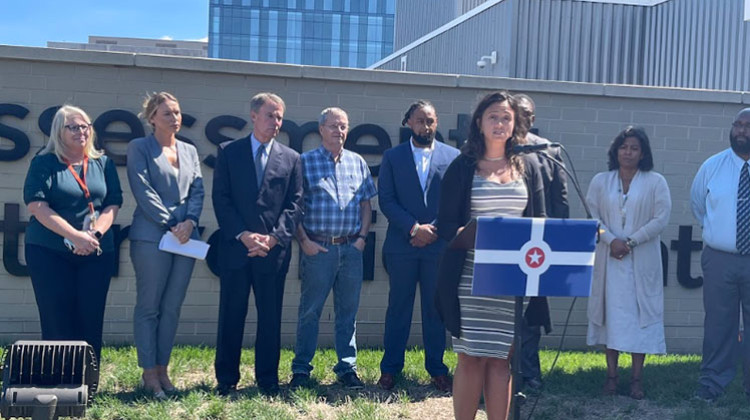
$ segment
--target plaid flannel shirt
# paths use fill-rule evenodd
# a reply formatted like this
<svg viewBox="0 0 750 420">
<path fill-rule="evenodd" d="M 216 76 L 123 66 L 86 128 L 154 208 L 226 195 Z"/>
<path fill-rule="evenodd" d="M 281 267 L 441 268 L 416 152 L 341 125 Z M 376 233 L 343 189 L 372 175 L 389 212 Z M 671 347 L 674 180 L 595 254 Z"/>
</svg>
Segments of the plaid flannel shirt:
<svg viewBox="0 0 750 420">
<path fill-rule="evenodd" d="M 358 234 L 361 228 L 361 219 L 360 202 L 371 199 L 378 193 L 368 167 L 364 159 L 356 153 L 343 149 L 338 163 L 334 162 L 332 154 L 322 146 L 301 155 L 304 180 L 304 213 L 303 226 L 308 233 L 324 236 L 348 236 Z"/>
</svg>

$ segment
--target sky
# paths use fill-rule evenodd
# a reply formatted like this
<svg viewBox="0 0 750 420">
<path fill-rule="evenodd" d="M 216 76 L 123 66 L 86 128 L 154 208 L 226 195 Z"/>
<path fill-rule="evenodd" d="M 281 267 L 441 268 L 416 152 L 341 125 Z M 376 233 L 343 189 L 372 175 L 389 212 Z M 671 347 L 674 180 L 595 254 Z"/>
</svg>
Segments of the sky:
<svg viewBox="0 0 750 420">
<path fill-rule="evenodd" d="M 207 40 L 208 32 L 208 0 L 0 0 L 0 44 L 45 47 L 48 41 L 57 41 L 87 43 L 89 35 L 184 40 Z"/>
</svg>

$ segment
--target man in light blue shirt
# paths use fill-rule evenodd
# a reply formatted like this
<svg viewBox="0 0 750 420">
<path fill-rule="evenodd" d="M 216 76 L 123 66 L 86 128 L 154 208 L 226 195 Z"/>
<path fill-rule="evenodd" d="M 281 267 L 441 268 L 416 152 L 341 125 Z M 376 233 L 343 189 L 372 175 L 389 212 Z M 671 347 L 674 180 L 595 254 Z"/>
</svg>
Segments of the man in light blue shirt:
<svg viewBox="0 0 750 420">
<path fill-rule="evenodd" d="M 750 326 L 750 174 L 747 169 L 750 156 L 750 108 L 745 108 L 737 114 L 730 132 L 730 148 L 714 155 L 704 162 L 693 181 L 691 192 L 692 212 L 702 227 L 705 246 L 702 255 L 701 262 L 704 278 L 703 300 L 705 312 L 703 350 L 701 369 L 696 397 L 709 402 L 716 400 L 734 377 L 738 357 L 742 354 L 744 369 L 744 387 L 746 394 L 750 399 L 750 347 L 745 340 L 738 342 L 740 307 L 745 327 Z"/>
</svg>

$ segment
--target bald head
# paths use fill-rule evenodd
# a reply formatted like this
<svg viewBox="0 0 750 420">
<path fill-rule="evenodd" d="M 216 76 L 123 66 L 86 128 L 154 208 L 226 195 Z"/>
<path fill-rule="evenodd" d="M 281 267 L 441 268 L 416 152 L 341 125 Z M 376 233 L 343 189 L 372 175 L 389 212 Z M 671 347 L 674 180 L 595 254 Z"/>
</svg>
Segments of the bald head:
<svg viewBox="0 0 750 420">
<path fill-rule="evenodd" d="M 526 94 L 521 93 L 514 96 L 518 103 L 519 108 L 526 113 L 528 117 L 531 124 L 533 125 L 535 118 L 535 104 L 533 100 Z"/>
<path fill-rule="evenodd" d="M 730 145 L 734 152 L 741 157 L 746 160 L 750 159 L 750 108 L 745 108 L 738 113 L 732 125 L 730 132 Z"/>
</svg>

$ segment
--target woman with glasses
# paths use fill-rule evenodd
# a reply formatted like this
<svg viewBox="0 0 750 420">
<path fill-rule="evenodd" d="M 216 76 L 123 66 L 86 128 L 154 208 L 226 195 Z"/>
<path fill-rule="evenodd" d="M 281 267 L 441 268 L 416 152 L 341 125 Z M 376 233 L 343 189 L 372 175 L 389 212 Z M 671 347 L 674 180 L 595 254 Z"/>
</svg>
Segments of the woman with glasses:
<svg viewBox="0 0 750 420">
<path fill-rule="evenodd" d="M 179 319 L 181 306 L 189 284 L 195 259 L 159 250 L 159 242 L 168 231 L 182 243 L 199 238 L 197 226 L 203 205 L 204 191 L 199 157 L 195 147 L 177 139 L 176 135 L 181 127 L 182 114 L 179 104 L 174 96 L 165 91 L 147 96 L 140 116 L 152 126 L 154 132 L 146 137 L 132 140 L 128 146 L 127 174 L 132 193 L 137 203 L 129 233 L 131 260 L 135 269 L 137 293 L 134 314 L 134 333 L 139 365 L 143 370 L 142 378 L 144 387 L 157 398 L 164 398 L 167 393 L 177 391 L 168 375 L 168 366 Z"/>
<path fill-rule="evenodd" d="M 102 343 L 102 329 L 106 298 L 115 262 L 115 240 L 110 228 L 122 203 L 122 194 L 118 176 L 114 163 L 95 147 L 95 135 L 89 116 L 79 108 L 66 104 L 55 113 L 50 130 L 50 138 L 46 146 L 31 162 L 24 185 L 24 200 L 31 215 L 25 234 L 25 256 L 40 316 L 42 336 L 43 340 L 85 340 L 93 347 L 99 360 Z"/>
<path fill-rule="evenodd" d="M 628 127 L 617 135 L 609 148 L 608 157 L 609 171 L 596 174 L 590 184 L 586 199 L 594 218 L 600 221 L 603 232 L 597 245 L 591 296 L 588 301 L 588 322 L 587 345 L 605 345 L 607 368 L 607 376 L 603 391 L 605 395 L 616 395 L 618 386 L 618 360 L 620 352 L 632 353 L 632 370 L 629 396 L 639 400 L 643 398 L 642 371 L 646 354 L 664 354 L 666 350 L 663 317 L 663 282 L 660 234 L 668 224 L 671 208 L 670 192 L 664 177 L 652 170 L 654 165 L 648 137 L 641 128 Z"/>
</svg>

